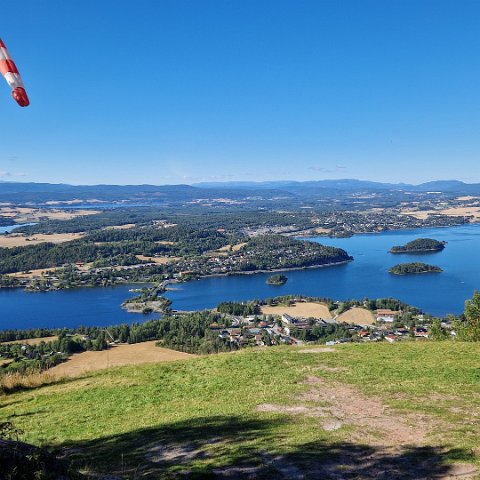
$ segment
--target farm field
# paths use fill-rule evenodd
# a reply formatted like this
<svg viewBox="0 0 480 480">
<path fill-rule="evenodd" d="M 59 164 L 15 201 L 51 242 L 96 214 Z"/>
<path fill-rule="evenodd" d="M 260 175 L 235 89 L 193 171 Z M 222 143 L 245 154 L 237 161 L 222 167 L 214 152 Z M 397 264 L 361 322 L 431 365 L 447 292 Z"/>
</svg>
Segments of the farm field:
<svg viewBox="0 0 480 480">
<path fill-rule="evenodd" d="M 292 316 L 320 318 L 327 319 L 331 319 L 332 315 L 325 304 L 312 302 L 307 302 L 303 303 L 298 303 L 292 306 L 279 305 L 277 306 L 262 306 L 262 314 L 278 315 L 287 314 Z"/>
<path fill-rule="evenodd" d="M 424 220 L 430 215 L 434 215 L 461 216 L 473 216 L 473 222 L 475 223 L 480 221 L 480 209 L 477 204 L 473 206 L 459 207 L 453 207 L 441 210 L 429 210 L 415 211 L 405 210 L 401 212 L 404 215 L 410 215 L 416 218 Z"/>
<path fill-rule="evenodd" d="M 128 345 L 116 345 L 106 350 L 98 351 L 88 351 L 72 355 L 69 360 L 54 367 L 49 370 L 50 374 L 57 378 L 78 376 L 85 373 L 119 366 L 132 365 L 154 362 L 166 362 L 186 359 L 196 357 L 194 355 L 164 348 L 156 347 L 156 341 L 150 341 Z"/>
<path fill-rule="evenodd" d="M 354 307 L 343 313 L 338 316 L 337 321 L 341 322 L 352 323 L 359 325 L 371 325 L 375 323 L 376 319 L 372 312 L 366 309 L 358 307 Z"/>
<path fill-rule="evenodd" d="M 180 260 L 180 257 L 168 257 L 164 256 L 156 257 L 148 257 L 144 255 L 136 255 L 136 256 L 139 260 L 144 261 L 160 264 L 165 264 Z"/>
<path fill-rule="evenodd" d="M 25 235 L 14 233 L 7 235 L 0 235 L 0 248 L 10 248 L 17 247 L 34 245 L 47 242 L 57 244 L 79 239 L 86 235 L 82 233 L 72 233 L 50 234 L 43 234 Z"/>
<path fill-rule="evenodd" d="M 97 210 L 83 209 L 70 210 L 50 208 L 43 208 L 41 209 L 25 207 L 7 206 L 0 207 L 0 215 L 3 217 L 8 217 L 18 223 L 24 223 L 37 222 L 44 219 L 59 220 L 68 220 L 80 216 L 91 215 L 99 213 L 101 212 Z"/>
<path fill-rule="evenodd" d="M 77 468 L 96 475 L 107 474 L 126 479 L 226 478 L 333 479 L 478 479 L 480 463 L 480 426 L 477 420 L 480 398 L 478 387 L 480 364 L 480 345 L 451 342 L 406 342 L 395 344 L 357 344 L 312 348 L 278 347 L 199 357 L 177 362 L 127 366 L 88 374 L 41 387 L 0 397 L 0 419 L 11 421 L 24 432 L 22 439 L 69 455 Z"/>
</svg>

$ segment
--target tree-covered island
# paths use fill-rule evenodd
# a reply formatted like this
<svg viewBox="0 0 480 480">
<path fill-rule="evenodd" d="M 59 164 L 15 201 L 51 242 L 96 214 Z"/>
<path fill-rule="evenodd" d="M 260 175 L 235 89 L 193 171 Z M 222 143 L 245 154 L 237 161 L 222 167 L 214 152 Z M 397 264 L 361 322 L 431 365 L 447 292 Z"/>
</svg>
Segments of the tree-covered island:
<svg viewBox="0 0 480 480">
<path fill-rule="evenodd" d="M 440 267 L 426 264 L 421 262 L 415 262 L 411 263 L 406 263 L 398 264 L 394 266 L 389 269 L 389 273 L 397 275 L 417 274 L 424 273 L 439 273 L 443 271 Z"/>
<path fill-rule="evenodd" d="M 425 238 L 421 238 L 409 242 L 404 245 L 400 246 L 394 246 L 390 249 L 390 253 L 398 254 L 399 253 L 425 253 L 442 251 L 445 247 L 446 242 L 440 241 L 433 239 Z"/>
<path fill-rule="evenodd" d="M 285 284 L 288 280 L 288 278 L 284 275 L 280 274 L 276 274 L 271 276 L 267 279 L 266 283 L 270 285 L 280 286 Z"/>
</svg>

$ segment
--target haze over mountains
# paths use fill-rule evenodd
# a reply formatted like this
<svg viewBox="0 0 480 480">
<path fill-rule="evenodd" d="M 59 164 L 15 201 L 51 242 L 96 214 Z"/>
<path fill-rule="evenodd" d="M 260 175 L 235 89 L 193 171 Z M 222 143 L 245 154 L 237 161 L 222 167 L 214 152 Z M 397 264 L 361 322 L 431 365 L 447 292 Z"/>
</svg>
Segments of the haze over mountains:
<svg viewBox="0 0 480 480">
<path fill-rule="evenodd" d="M 299 181 L 237 182 L 206 182 L 189 185 L 81 185 L 11 182 L 0 182 L 0 202 L 32 202 L 36 203 L 62 201 L 95 199 L 100 201 L 161 203 L 165 202 L 192 201 L 196 199 L 217 198 L 225 197 L 235 200 L 256 196 L 263 198 L 293 198 L 302 199 L 329 196 L 369 193 L 401 194 L 411 192 L 417 193 L 436 192 L 449 196 L 462 195 L 480 195 L 480 183 L 469 184 L 456 180 L 439 180 L 416 185 L 401 183 L 397 184 L 351 179 Z"/>
</svg>

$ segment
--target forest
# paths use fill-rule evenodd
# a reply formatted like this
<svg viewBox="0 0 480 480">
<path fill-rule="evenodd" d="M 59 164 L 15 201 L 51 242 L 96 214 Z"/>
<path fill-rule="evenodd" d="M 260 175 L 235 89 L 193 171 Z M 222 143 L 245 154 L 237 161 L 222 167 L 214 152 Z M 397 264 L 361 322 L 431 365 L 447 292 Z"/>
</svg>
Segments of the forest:
<svg viewBox="0 0 480 480">
<path fill-rule="evenodd" d="M 435 252 L 442 251 L 445 247 L 446 242 L 440 241 L 434 239 L 426 238 L 421 238 L 409 242 L 404 245 L 400 246 L 393 246 L 390 250 L 391 253 L 422 253 Z"/>
<path fill-rule="evenodd" d="M 439 273 L 443 271 L 440 267 L 420 262 L 413 262 L 411 263 L 406 263 L 398 264 L 394 266 L 389 269 L 389 273 L 397 275 L 417 274 L 426 273 Z"/>
</svg>

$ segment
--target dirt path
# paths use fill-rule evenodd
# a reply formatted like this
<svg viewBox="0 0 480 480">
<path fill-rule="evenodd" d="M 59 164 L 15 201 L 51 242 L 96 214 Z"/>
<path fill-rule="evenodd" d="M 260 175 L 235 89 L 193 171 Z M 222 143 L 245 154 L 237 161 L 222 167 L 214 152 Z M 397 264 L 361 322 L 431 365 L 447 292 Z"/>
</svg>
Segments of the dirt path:
<svg viewBox="0 0 480 480">
<path fill-rule="evenodd" d="M 305 475 L 296 475 L 296 478 L 348 479 L 437 480 L 459 479 L 472 480 L 478 477 L 477 470 L 473 465 L 465 463 L 446 464 L 443 460 L 447 452 L 446 447 L 432 447 L 429 443 L 432 434 L 444 431 L 445 427 L 439 420 L 419 414 L 399 414 L 382 403 L 380 399 L 364 395 L 353 387 L 311 376 L 304 381 L 311 387 L 297 398 L 298 404 L 285 406 L 286 405 L 262 404 L 257 407 L 258 411 L 316 418 L 321 429 L 332 432 L 346 427 L 347 439 L 331 458 L 321 462 L 305 461 L 300 465 Z"/>
<path fill-rule="evenodd" d="M 369 445 L 388 446 L 411 445 L 423 445 L 429 429 L 427 420 L 419 415 L 411 416 L 395 414 L 378 399 L 365 396 L 352 387 L 336 382 L 327 382 L 317 377 L 307 377 L 306 383 L 314 387 L 300 396 L 300 400 L 308 402 L 325 402 L 329 405 L 322 408 L 318 416 L 322 418 L 321 424 L 325 430 L 336 430 L 345 425 L 353 425 L 358 427 L 358 433 L 352 433 L 352 439 L 367 441 Z"/>
</svg>

